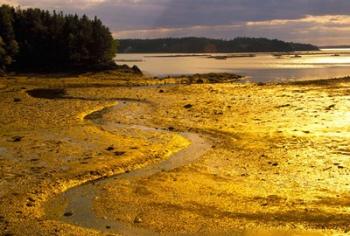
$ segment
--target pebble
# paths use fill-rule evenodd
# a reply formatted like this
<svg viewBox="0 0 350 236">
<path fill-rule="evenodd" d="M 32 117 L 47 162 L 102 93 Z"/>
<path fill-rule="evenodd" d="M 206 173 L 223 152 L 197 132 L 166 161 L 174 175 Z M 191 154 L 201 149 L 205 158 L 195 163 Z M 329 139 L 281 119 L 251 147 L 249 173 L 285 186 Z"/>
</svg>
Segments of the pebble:
<svg viewBox="0 0 350 236">
<path fill-rule="evenodd" d="M 71 212 L 65 212 L 64 215 L 65 217 L 69 217 L 73 215 L 73 213 Z"/>
<path fill-rule="evenodd" d="M 121 151 L 117 151 L 113 153 L 117 156 L 121 156 L 125 154 L 125 152 Z"/>
<path fill-rule="evenodd" d="M 142 218 L 138 216 L 136 216 L 134 220 L 134 223 L 137 224 L 142 223 Z"/>
<path fill-rule="evenodd" d="M 11 140 L 13 141 L 11 142 L 19 142 L 24 138 L 21 136 L 15 136 L 14 137 L 13 136 Z"/>
<path fill-rule="evenodd" d="M 193 107 L 193 105 L 189 104 L 188 104 L 184 106 L 184 108 L 189 109 Z"/>
<path fill-rule="evenodd" d="M 326 108 L 327 111 L 334 109 L 332 108 L 335 108 L 336 105 L 334 104 L 331 105 Z"/>
</svg>

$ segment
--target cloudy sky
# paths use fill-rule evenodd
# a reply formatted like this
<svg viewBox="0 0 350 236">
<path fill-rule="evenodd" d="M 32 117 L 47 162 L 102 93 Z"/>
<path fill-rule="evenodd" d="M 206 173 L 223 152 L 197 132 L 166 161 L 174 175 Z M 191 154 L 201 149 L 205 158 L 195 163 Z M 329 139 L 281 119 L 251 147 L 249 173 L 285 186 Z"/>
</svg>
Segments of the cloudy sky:
<svg viewBox="0 0 350 236">
<path fill-rule="evenodd" d="M 109 26 L 115 37 L 120 38 L 146 38 L 167 37 L 200 36 L 229 39 L 239 36 L 246 36 L 276 38 L 284 40 L 302 42 L 309 42 L 320 45 L 350 44 L 350 0 L 0 0 L 0 3 L 6 3 L 23 7 L 38 7 L 53 10 L 61 10 L 65 12 L 81 14 L 85 13 L 90 16 L 98 16 L 105 24 Z"/>
</svg>

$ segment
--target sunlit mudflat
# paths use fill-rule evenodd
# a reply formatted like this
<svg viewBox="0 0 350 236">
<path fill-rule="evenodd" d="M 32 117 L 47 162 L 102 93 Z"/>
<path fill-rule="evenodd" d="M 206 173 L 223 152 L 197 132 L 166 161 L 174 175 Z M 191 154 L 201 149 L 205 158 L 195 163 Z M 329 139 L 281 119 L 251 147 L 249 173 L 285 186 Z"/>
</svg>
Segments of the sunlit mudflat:
<svg viewBox="0 0 350 236">
<path fill-rule="evenodd" d="M 146 73 L 157 76 L 162 76 L 186 74 L 217 72 L 229 72 L 247 76 L 252 81 L 258 82 L 275 81 L 300 80 L 306 80 L 325 79 L 337 77 L 342 77 L 350 75 L 350 57 L 349 50 L 345 49 L 328 49 L 318 52 L 300 52 L 296 54 L 266 53 L 257 53 L 250 57 L 251 53 L 247 54 L 173 54 L 118 54 L 116 61 L 130 65 L 136 64 Z"/>
<path fill-rule="evenodd" d="M 153 85 L 161 81 L 140 76 L 108 72 L 77 77 L 46 78 L 11 77 L 0 81 L 0 104 L 2 115 L 0 119 L 0 230 L 11 235 L 115 235 L 171 235 L 180 233 L 194 235 L 259 235 L 265 231 L 269 235 L 343 235 L 349 233 L 350 151 L 350 83 L 349 79 L 281 84 L 223 83 L 176 84 L 171 86 Z M 51 88 L 64 88 L 64 92 Z M 43 90 L 50 95 L 43 97 Z"/>
</svg>

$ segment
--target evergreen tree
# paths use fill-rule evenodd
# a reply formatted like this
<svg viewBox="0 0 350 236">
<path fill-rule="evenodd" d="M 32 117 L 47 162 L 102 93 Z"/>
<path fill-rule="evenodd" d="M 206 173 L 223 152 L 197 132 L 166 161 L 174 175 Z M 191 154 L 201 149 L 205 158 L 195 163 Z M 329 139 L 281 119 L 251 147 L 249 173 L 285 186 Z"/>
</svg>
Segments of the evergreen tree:
<svg viewBox="0 0 350 236">
<path fill-rule="evenodd" d="M 9 65 L 14 62 L 14 58 L 16 54 L 18 51 L 18 46 L 16 41 L 15 40 L 15 36 L 13 26 L 13 16 L 14 12 L 13 8 L 10 7 L 6 5 L 4 5 L 0 7 L 0 69 L 4 70 L 5 69 L 7 65 Z"/>
<path fill-rule="evenodd" d="M 25 9 L 27 10 L 15 9 L 4 5 L 0 7 L 0 34 L 1 38 L 0 49 L 0 68 L 10 67 L 16 70 L 20 69 L 31 70 L 45 70 L 78 69 L 102 67 L 114 65 L 113 59 L 116 53 L 116 49 L 114 40 L 108 28 L 104 26 L 100 20 L 95 17 L 92 21 L 84 14 L 81 18 L 77 15 L 64 15 L 61 11 L 60 13 L 45 11 L 38 9 Z"/>
</svg>

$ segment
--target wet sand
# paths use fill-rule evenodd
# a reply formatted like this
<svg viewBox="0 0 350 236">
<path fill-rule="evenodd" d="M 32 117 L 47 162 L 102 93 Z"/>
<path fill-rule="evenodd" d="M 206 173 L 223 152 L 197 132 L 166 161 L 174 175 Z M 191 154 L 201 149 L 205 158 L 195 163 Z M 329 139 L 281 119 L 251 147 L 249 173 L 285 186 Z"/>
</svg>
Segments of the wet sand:
<svg viewBox="0 0 350 236">
<path fill-rule="evenodd" d="M 21 78 L 1 79 L 0 100 L 1 104 L 0 173 L 0 231 L 10 235 L 89 235 L 118 234 L 131 235 L 135 232 L 122 229 L 135 229 L 142 234 L 174 234 L 215 235 L 222 234 L 233 235 L 281 234 L 294 235 L 343 235 L 349 232 L 350 200 L 350 165 L 349 161 L 350 149 L 349 133 L 350 83 L 349 79 L 308 83 L 259 85 L 231 83 L 158 86 L 159 81 L 127 75 L 111 74 L 84 75 L 74 78 Z M 161 168 L 162 164 L 193 145 L 194 140 L 181 134 L 188 132 L 200 135 L 211 146 L 196 153 L 191 163 L 173 164 L 171 168 Z M 52 88 L 65 87 L 66 99 L 47 99 L 31 97 L 26 91 L 37 88 Z M 91 215 L 86 221 L 97 219 L 101 222 L 100 226 L 82 223 L 79 214 L 84 216 L 84 209 Z M 94 122 L 84 119 L 87 115 L 106 109 L 101 116 L 93 116 Z M 150 174 L 130 177 L 149 168 L 158 170 Z M 72 204 L 72 200 L 90 198 L 89 204 Z M 84 193 L 85 186 L 90 186 L 87 194 L 76 198 L 69 196 Z M 127 99 L 126 105 L 114 107 L 121 99 Z"/>
</svg>

